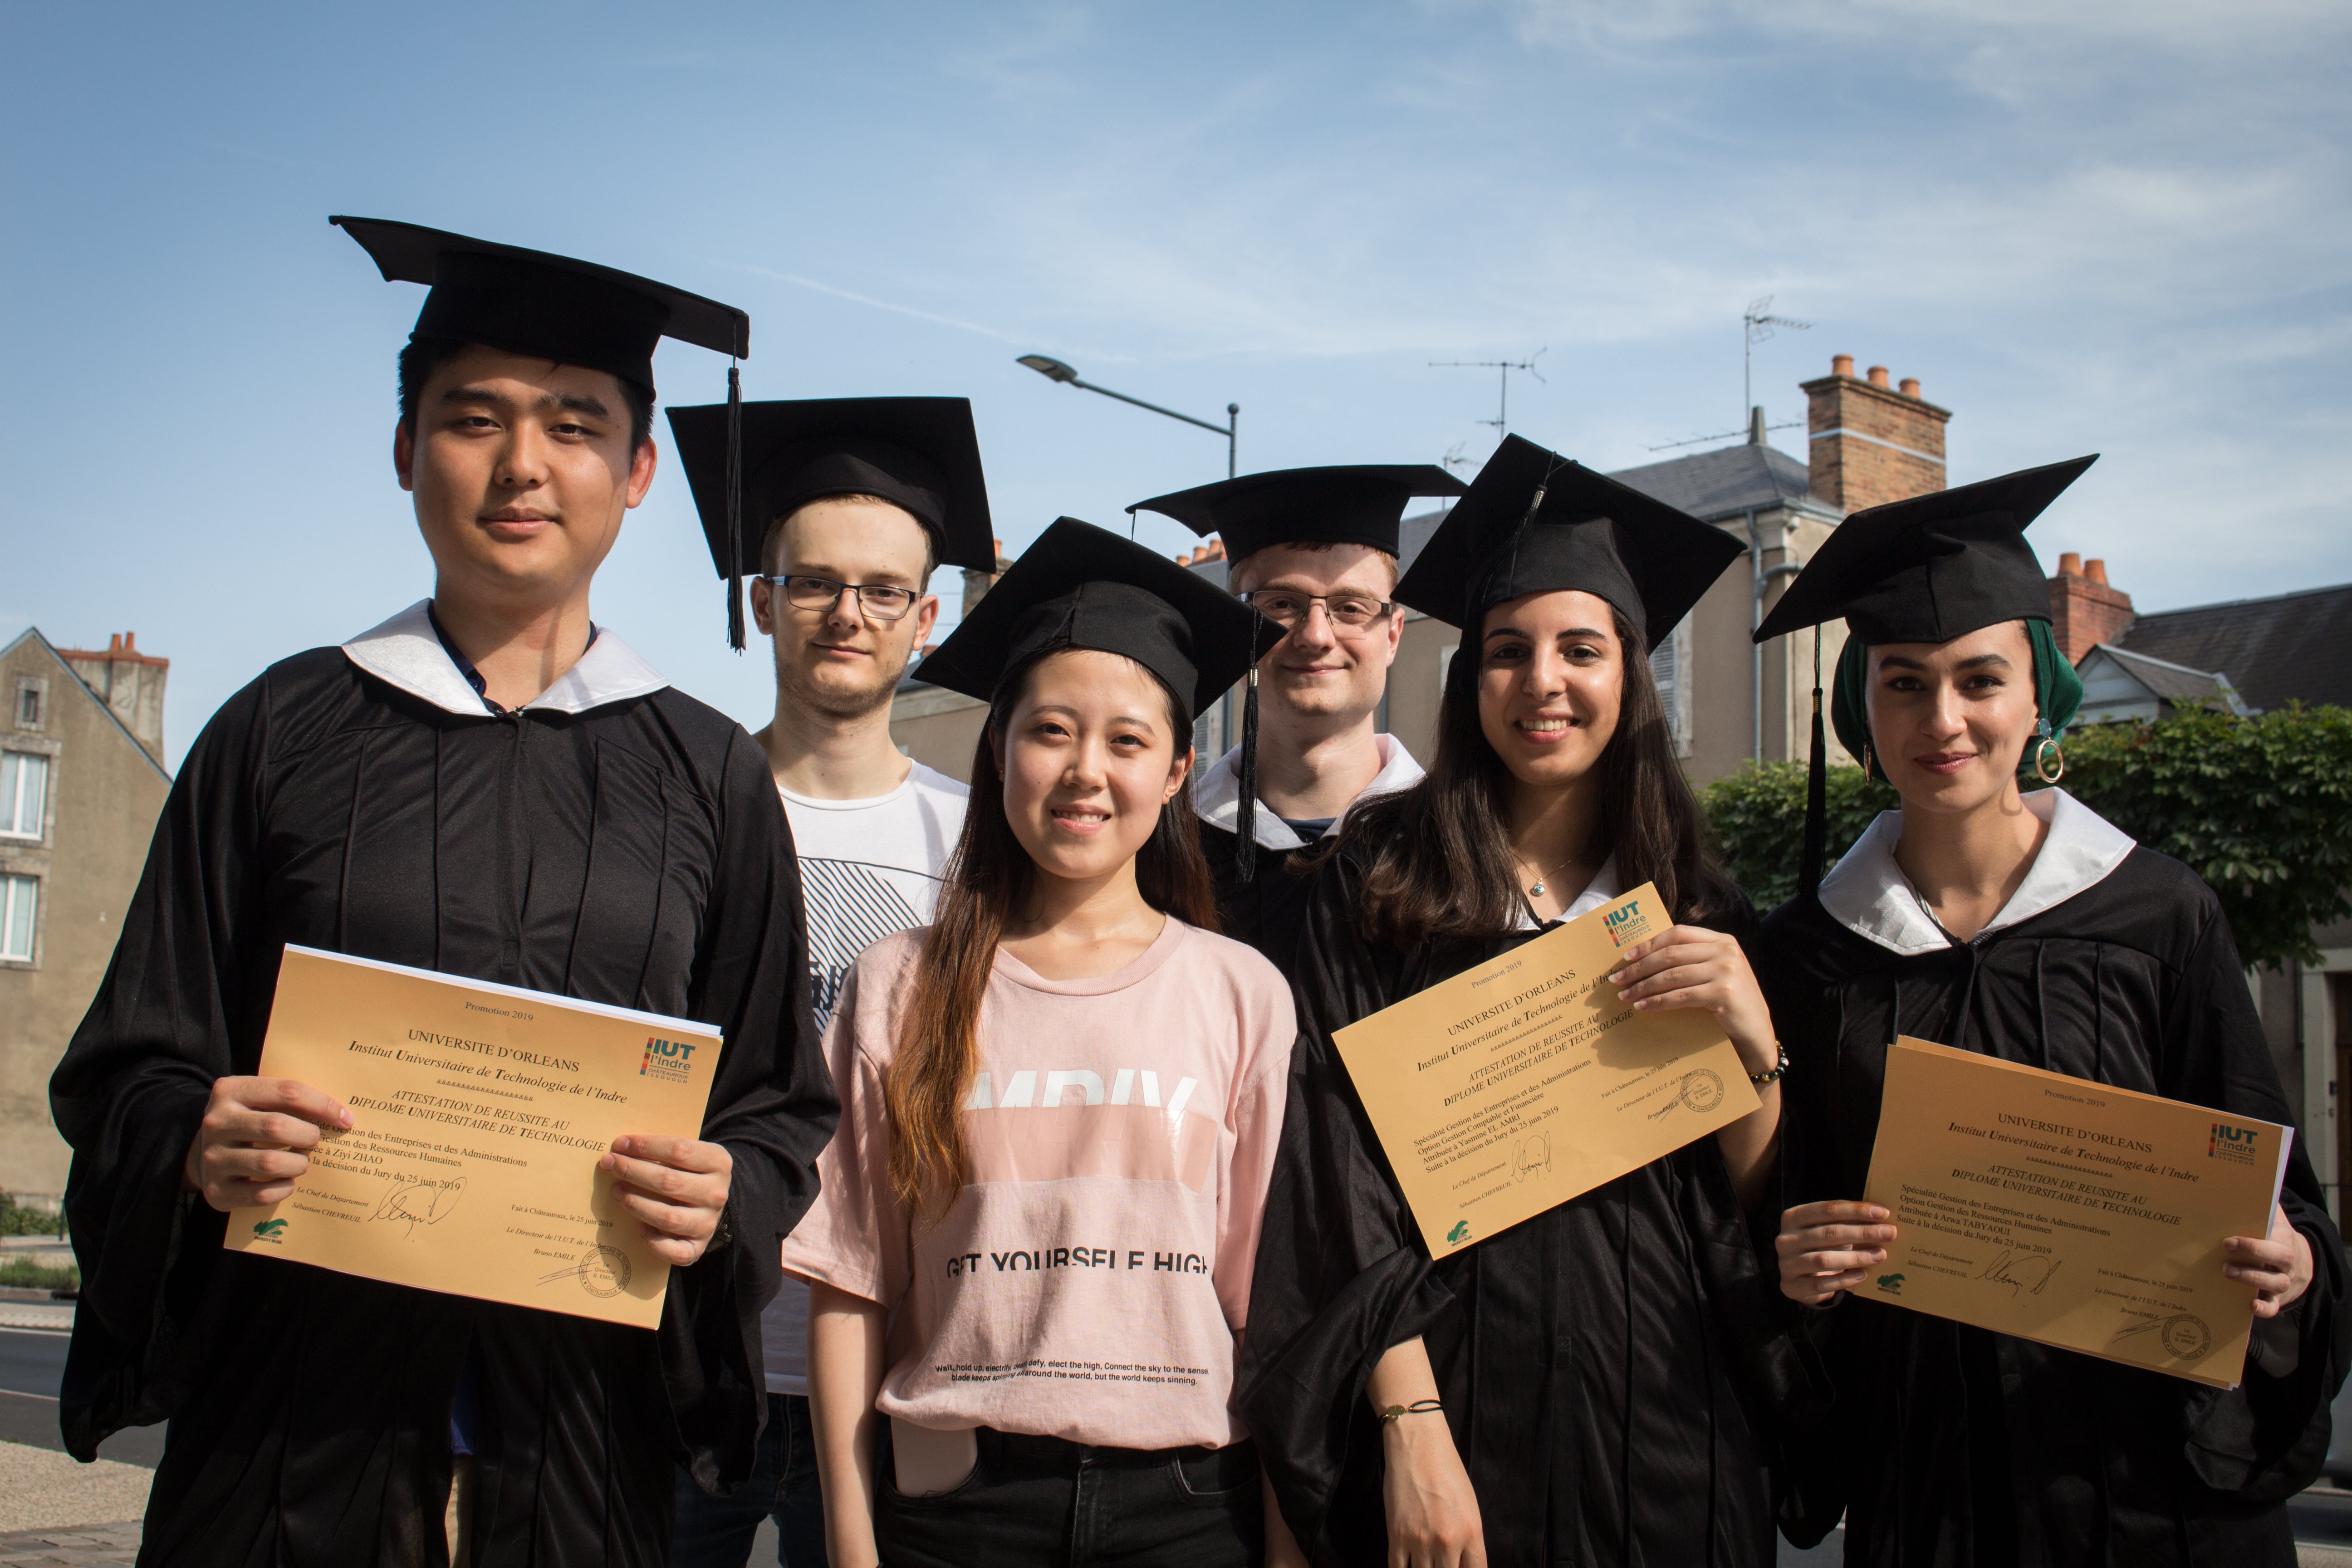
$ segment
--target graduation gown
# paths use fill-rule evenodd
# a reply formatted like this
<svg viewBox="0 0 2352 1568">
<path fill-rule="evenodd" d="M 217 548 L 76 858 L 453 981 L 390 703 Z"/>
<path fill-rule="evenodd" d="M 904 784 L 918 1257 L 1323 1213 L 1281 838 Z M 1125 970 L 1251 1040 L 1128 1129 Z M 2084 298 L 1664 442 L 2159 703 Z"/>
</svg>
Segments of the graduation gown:
<svg viewBox="0 0 2352 1568">
<path fill-rule="evenodd" d="M 1240 752 L 1235 747 L 1203 772 L 1192 794 L 1200 841 L 1212 875 L 1223 934 L 1254 947 L 1295 982 L 1294 963 L 1306 915 L 1311 879 L 1290 869 L 1292 855 L 1309 845 L 1260 800 L 1255 809 L 1253 878 L 1241 877 L 1241 844 L 1237 831 Z M 1382 760 L 1381 770 L 1348 809 L 1375 796 L 1411 787 L 1423 776 L 1423 770 L 1394 736 L 1376 735 Z M 1345 813 L 1327 831 L 1338 831 Z"/>
<path fill-rule="evenodd" d="M 2348 1342 L 2344 1253 L 2298 1139 L 2280 1202 L 2311 1246 L 2315 1271 L 2309 1291 L 2279 1318 L 2256 1322 L 2243 1384 L 2227 1392 L 1848 1296 L 1807 1314 L 1828 1358 L 1835 1403 L 1801 1451 L 1809 1460 L 1786 1496 L 1789 1534 L 1801 1544 L 1821 1538 L 1843 1512 L 1848 1563 L 1970 1568 L 2074 1564 L 2293 1564 L 2296 1556 L 2283 1502 L 2315 1478 L 2330 1439 L 2329 1403 L 2343 1378 Z M 1899 1033 L 2082 1078 L 2279 1122 L 2293 1122 L 2219 900 L 2187 867 L 2141 847 L 2058 790 L 2026 797 L 2053 824 L 2036 864 L 2003 914 L 1971 943 L 1955 944 L 1935 924 L 1891 860 L 1900 813 L 1885 813 L 1820 889 L 1775 911 L 1760 931 L 1755 960 L 1792 1064 L 1784 1087 L 1784 1172 L 1789 1203 L 1861 1196 L 1874 1143 L 1887 1044 Z"/>
<path fill-rule="evenodd" d="M 1259 1255 L 1235 1398 L 1294 1531 L 1318 1565 L 1385 1562 L 1381 1435 L 1364 1393 L 1372 1366 L 1392 1344 L 1424 1338 L 1453 1434 L 1480 1502 L 1488 1562 L 1498 1568 L 1549 1564 L 1762 1565 L 1773 1560 L 1769 1411 L 1807 1383 L 1797 1346 L 1713 1136 L 1443 1260 L 1430 1259 L 1331 1037 L 1336 1030 L 1539 934 L 1402 952 L 1369 945 L 1355 928 L 1363 855 L 1350 846 L 1318 875 L 1307 910 L 1297 978 L 1302 1028 Z M 1617 893 L 1613 861 L 1570 913 L 1579 914 Z"/>
<path fill-rule="evenodd" d="M 477 1364 L 475 1563 L 658 1563 L 669 1552 L 675 1463 L 715 1489 L 748 1475 L 764 1408 L 758 1314 L 779 1283 L 779 1243 L 809 1203 L 838 1104 L 811 1029 L 804 936 L 793 845 L 764 757 L 738 724 L 668 687 L 608 632 L 551 691 L 514 714 L 491 716 L 435 638 L 421 605 L 351 644 L 289 658 L 231 699 L 203 731 L 176 779 L 106 978 L 51 1081 L 55 1122 L 75 1151 L 65 1203 L 84 1280 L 62 1391 L 61 1425 L 77 1458 L 124 1426 L 170 1422 L 147 1510 L 142 1563 L 437 1564 L 451 1469 L 451 1400 L 469 1352 Z M 256 1072 L 284 943 L 290 942 L 709 1022 L 726 1037 L 701 1135 L 730 1152 L 730 1242 L 673 1274 L 656 1332 L 414 1289 L 221 1248 L 226 1216 L 182 1188 L 182 1163 L 216 1077 Z"/>
</svg>

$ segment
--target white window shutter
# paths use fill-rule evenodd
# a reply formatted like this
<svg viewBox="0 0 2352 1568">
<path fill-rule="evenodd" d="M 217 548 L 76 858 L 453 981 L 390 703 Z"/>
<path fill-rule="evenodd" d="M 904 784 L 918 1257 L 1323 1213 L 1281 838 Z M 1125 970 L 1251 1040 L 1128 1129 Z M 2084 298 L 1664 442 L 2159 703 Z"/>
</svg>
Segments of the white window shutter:
<svg viewBox="0 0 2352 1568">
<path fill-rule="evenodd" d="M 1650 655 L 1651 668 L 1661 701 L 1674 753 L 1680 758 L 1689 756 L 1692 747 L 1692 731 L 1689 670 L 1690 662 L 1691 624 L 1687 616 Z"/>
</svg>

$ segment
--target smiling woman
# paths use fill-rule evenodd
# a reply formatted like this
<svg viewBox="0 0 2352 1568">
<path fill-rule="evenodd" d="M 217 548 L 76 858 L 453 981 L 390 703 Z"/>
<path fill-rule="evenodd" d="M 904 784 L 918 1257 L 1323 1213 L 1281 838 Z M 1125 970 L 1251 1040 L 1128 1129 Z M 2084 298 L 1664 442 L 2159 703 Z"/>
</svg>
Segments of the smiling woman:
<svg viewBox="0 0 2352 1568">
<path fill-rule="evenodd" d="M 1231 1414 L 1232 1379 L 1296 1026 L 1287 987 L 1265 959 L 1220 935 L 1192 814 L 1174 803 L 1190 775 L 1192 713 L 1228 688 L 1278 635 L 1245 606 L 1149 549 L 1064 519 L 1016 563 L 919 674 L 992 705 L 973 763 L 973 792 L 931 926 L 868 948 L 845 988 L 829 1044 L 848 1110 L 813 1217 L 784 1243 L 784 1267 L 812 1281 L 811 1389 L 831 1562 L 851 1568 L 965 1563 L 980 1533 L 1004 1561 L 1054 1561 L 1078 1530 L 1111 1529 L 1136 1564 L 1255 1563 L 1267 1526 L 1255 1451 Z"/>
</svg>

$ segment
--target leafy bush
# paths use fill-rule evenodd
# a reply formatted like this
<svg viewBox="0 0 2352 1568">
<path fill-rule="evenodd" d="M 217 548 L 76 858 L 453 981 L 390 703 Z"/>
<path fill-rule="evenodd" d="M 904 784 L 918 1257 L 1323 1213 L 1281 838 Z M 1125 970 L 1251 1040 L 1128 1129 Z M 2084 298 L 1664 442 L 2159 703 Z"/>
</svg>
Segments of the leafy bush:
<svg viewBox="0 0 2352 1568">
<path fill-rule="evenodd" d="M 2290 960 L 2318 961 L 2310 930 L 2352 912 L 2352 710 L 2294 705 L 2249 719 L 2200 705 L 2152 723 L 2121 722 L 2079 728 L 2066 741 L 2064 788 L 2143 845 L 2184 861 L 2216 890 L 2245 962 L 2277 966 Z M 1759 906 L 1768 910 L 1794 893 L 1802 839 L 1806 769 L 1798 763 L 1753 765 L 1708 784 L 1702 799 L 1728 865 Z M 1828 771 L 1828 862 L 1833 864 L 1879 811 L 1897 805 L 1893 789 L 1846 765 Z"/>
<path fill-rule="evenodd" d="M 1801 763 L 1769 763 L 1751 765 L 1713 782 L 1702 791 L 1702 803 L 1727 867 L 1760 910 L 1767 911 L 1796 894 L 1802 844 L 1808 768 Z M 1828 833 L 1825 866 L 1833 865 L 1880 812 L 1899 805 L 1898 796 L 1882 779 L 1865 778 L 1860 767 L 1846 765 L 1828 770 L 1826 795 Z"/>
<path fill-rule="evenodd" d="M 20 1205 L 8 1194 L 0 1192 L 0 1235 L 14 1236 L 40 1235 L 62 1236 L 64 1224 L 62 1215 Z"/>
<path fill-rule="evenodd" d="M 14 1258 L 0 1263 L 0 1287 L 71 1291 L 78 1290 L 80 1278 L 78 1268 L 72 1265 L 49 1266 L 29 1258 Z"/>
</svg>

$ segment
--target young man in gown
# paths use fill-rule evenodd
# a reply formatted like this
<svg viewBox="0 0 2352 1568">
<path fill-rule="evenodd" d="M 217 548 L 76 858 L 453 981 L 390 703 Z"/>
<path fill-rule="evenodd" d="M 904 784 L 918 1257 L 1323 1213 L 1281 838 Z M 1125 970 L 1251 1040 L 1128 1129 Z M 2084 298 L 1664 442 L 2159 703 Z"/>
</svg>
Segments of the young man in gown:
<svg viewBox="0 0 2352 1568">
<path fill-rule="evenodd" d="M 1401 639 L 1405 611 L 1392 601 L 1399 574 L 1400 522 L 1413 497 L 1458 496 L 1465 488 L 1443 468 L 1426 465 L 1314 468 L 1255 474 L 1143 501 L 1135 507 L 1171 516 L 1203 536 L 1220 533 L 1227 549 L 1229 588 L 1282 628 L 1285 637 L 1260 660 L 1244 704 L 1244 730 L 1255 704 L 1254 792 L 1244 795 L 1244 774 L 1253 765 L 1247 733 L 1198 775 L 1192 793 L 1225 933 L 1254 946 L 1290 977 L 1306 902 L 1307 880 L 1287 871 L 1292 854 L 1318 841 L 1361 802 L 1412 785 L 1423 772 L 1401 742 L 1378 729 L 1389 672 Z"/>
<path fill-rule="evenodd" d="M 2089 1564 L 2293 1564 L 2298 1558 L 2284 1503 L 2318 1475 L 2352 1340 L 2342 1247 L 2298 1138 L 2267 1236 L 2222 1239 L 2227 1270 L 2256 1287 L 2243 1382 L 2228 1391 L 1890 1306 L 1851 1292 L 1894 1234 L 1887 1211 L 1863 1204 L 1891 1041 L 1901 1035 L 2245 1116 L 2294 1122 L 2216 895 L 2189 868 L 2135 841 L 2057 786 L 2021 793 L 2021 767 L 2054 781 L 2082 686 L 2052 636 L 2046 578 L 2021 532 L 2091 462 L 2085 458 L 1868 510 L 1845 519 L 1765 620 L 1758 640 L 1843 616 L 1849 631 L 1832 711 L 1843 743 L 1901 795 L 1823 878 L 1809 864 L 1801 892 L 1764 923 L 1756 959 L 1790 1056 L 1780 1281 L 1827 1353 L 1834 1400 L 1794 1452 L 1781 1510 L 1792 1540 L 1817 1541 L 1843 1516 L 1847 1562 L 2041 1568 Z"/>
<path fill-rule="evenodd" d="M 433 285 L 402 361 L 394 461 L 435 564 L 433 595 L 343 645 L 291 656 L 230 699 L 200 734 L 178 775 L 105 982 L 51 1081 L 56 1122 L 76 1152 L 66 1200 L 84 1282 L 60 1404 L 68 1448 L 83 1458 L 122 1426 L 169 1422 L 145 1517 L 142 1563 L 266 1565 L 656 1564 L 668 1554 L 675 1464 L 718 1489 L 750 1471 L 761 1419 L 759 1312 L 777 1287 L 779 1244 L 809 1203 L 837 1105 L 811 1027 L 798 872 L 765 756 L 737 723 L 676 690 L 588 612 L 592 576 L 654 478 L 651 353 L 662 334 L 740 356 L 749 322 L 728 307 L 589 264 L 380 220 L 338 219 L 391 279 Z M 320 1132 L 359 1116 L 314 1086 L 255 1076 L 286 942 L 711 1023 L 726 1038 L 699 1138 L 627 1136 L 599 1161 L 655 1250 L 674 1265 L 657 1331 L 419 1289 L 222 1249 L 225 1212 L 296 1191 Z"/>
</svg>

